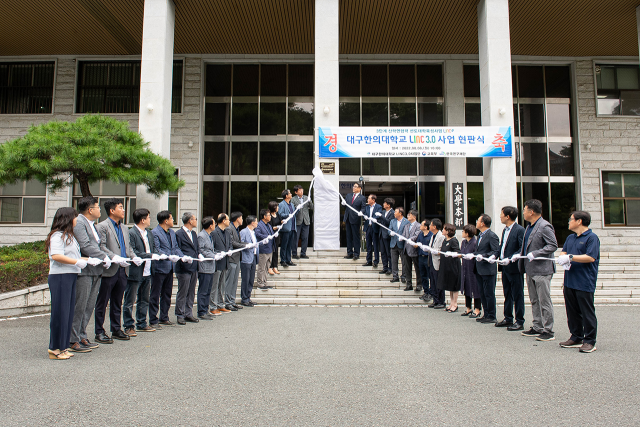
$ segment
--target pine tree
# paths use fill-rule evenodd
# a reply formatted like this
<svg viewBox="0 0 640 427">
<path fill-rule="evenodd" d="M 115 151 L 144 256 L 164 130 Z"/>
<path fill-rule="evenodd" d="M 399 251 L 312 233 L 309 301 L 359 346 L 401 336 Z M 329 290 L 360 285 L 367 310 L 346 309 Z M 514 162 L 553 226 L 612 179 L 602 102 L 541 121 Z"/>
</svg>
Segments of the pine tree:
<svg viewBox="0 0 640 427">
<path fill-rule="evenodd" d="M 55 121 L 31 127 L 24 136 L 0 145 L 0 185 L 12 184 L 18 181 L 35 179 L 46 184 L 50 191 L 56 192 L 73 184 L 73 177 L 79 184 L 83 196 L 91 195 L 89 185 L 103 179 L 119 183 L 145 185 L 148 192 L 158 197 L 169 191 L 175 191 L 184 186 L 184 182 L 175 176 L 175 168 L 169 160 L 152 152 L 149 148 L 149 143 L 144 140 L 140 134 L 129 129 L 128 123 L 107 116 L 95 115 L 85 115 L 72 123 Z"/>
</svg>

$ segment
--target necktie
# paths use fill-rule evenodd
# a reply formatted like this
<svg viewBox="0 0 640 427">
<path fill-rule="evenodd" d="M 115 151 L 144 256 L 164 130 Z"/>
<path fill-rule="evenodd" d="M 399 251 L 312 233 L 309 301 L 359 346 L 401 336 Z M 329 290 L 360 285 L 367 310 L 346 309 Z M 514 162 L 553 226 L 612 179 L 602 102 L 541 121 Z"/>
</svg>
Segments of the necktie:
<svg viewBox="0 0 640 427">
<path fill-rule="evenodd" d="M 352 199 L 352 204 L 353 204 L 357 195 L 355 192 Z"/>
</svg>

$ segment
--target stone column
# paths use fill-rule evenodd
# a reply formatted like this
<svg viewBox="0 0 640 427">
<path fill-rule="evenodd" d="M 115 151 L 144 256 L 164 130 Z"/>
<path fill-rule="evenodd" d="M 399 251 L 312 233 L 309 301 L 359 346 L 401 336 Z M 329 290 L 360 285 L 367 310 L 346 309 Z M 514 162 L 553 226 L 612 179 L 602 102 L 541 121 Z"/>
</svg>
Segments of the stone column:
<svg viewBox="0 0 640 427">
<path fill-rule="evenodd" d="M 445 70 L 444 89 L 445 111 L 445 126 L 465 126 L 464 95 L 463 64 L 462 60 L 446 60 L 444 70 Z M 463 207 L 465 215 L 463 224 L 467 224 L 467 209 L 466 158 L 445 158 L 445 222 L 454 224 L 453 198 L 452 183 L 462 183 L 464 195 L 463 202 Z M 457 236 L 461 239 L 461 232 L 457 232 Z"/>
<path fill-rule="evenodd" d="M 508 0 L 481 0 L 478 4 L 478 34 L 481 98 L 481 117 L 483 126 L 514 126 L 510 42 L 509 17 Z M 491 229 L 499 235 L 503 227 L 499 220 L 500 211 L 503 206 L 517 206 L 515 158 L 495 158 L 493 159 L 484 159 L 484 200 L 485 212 L 493 219 Z"/>
<path fill-rule="evenodd" d="M 139 131 L 145 140 L 149 141 L 151 150 L 166 158 L 170 157 L 172 80 L 175 18 L 175 8 L 173 0 L 145 0 L 142 45 L 141 78 L 139 120 Z M 157 224 L 156 216 L 157 212 L 168 209 L 168 193 L 158 198 L 146 192 L 145 186 L 137 186 L 137 207 L 145 207 L 151 211 L 152 226 Z"/>
<path fill-rule="evenodd" d="M 319 167 L 321 162 L 335 162 L 335 175 L 324 174 L 324 176 L 338 191 L 339 187 L 339 162 L 337 158 L 319 158 L 318 136 L 317 127 L 339 126 L 339 0 L 315 0 L 315 23 L 314 28 L 315 64 L 314 77 L 315 81 L 314 118 L 315 135 L 314 150 L 315 167 Z M 330 216 L 339 224 L 340 218 L 340 206 L 338 202 L 334 205 L 324 206 L 315 205 L 314 213 Z M 335 237 L 339 248 L 339 226 Z"/>
</svg>

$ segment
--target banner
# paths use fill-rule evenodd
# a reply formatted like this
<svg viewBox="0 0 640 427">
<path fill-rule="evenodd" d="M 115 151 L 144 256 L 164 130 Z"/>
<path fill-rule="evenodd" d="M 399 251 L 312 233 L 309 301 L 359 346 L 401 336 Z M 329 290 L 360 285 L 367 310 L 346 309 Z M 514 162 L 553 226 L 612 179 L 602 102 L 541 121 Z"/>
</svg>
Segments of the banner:
<svg viewBox="0 0 640 427">
<path fill-rule="evenodd" d="M 512 127 L 488 127 L 320 127 L 317 132 L 319 158 L 419 157 L 511 157 L 513 150 Z"/>
</svg>

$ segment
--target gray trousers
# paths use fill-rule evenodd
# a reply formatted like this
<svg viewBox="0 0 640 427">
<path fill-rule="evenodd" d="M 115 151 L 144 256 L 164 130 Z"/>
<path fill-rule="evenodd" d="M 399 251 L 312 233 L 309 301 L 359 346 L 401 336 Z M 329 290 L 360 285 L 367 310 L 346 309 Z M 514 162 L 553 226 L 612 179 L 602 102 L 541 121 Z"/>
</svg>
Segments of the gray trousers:
<svg viewBox="0 0 640 427">
<path fill-rule="evenodd" d="M 224 298 L 223 293 L 226 275 L 227 270 L 220 270 L 213 273 L 213 277 L 210 298 L 210 309 L 213 310 L 225 307 L 224 306 Z"/>
<path fill-rule="evenodd" d="M 101 276 L 78 276 L 76 284 L 76 297 L 72 328 L 70 338 L 70 343 L 75 343 L 87 338 L 86 328 L 96 305 L 97 296 L 100 288 Z"/>
<path fill-rule="evenodd" d="M 238 281 L 240 273 L 240 264 L 235 264 L 230 262 L 225 279 L 224 296 L 224 301 L 225 305 L 231 305 L 235 304 L 236 297 L 238 285 Z"/>
<path fill-rule="evenodd" d="M 266 286 L 267 282 L 268 270 L 271 264 L 273 253 L 267 254 L 259 254 L 259 261 L 256 272 L 257 284 L 260 287 Z"/>
<path fill-rule="evenodd" d="M 532 306 L 531 311 L 533 319 L 533 327 L 535 331 L 542 333 L 542 332 L 553 333 L 554 317 L 553 307 L 550 295 L 550 283 L 553 275 L 543 276 L 531 276 L 528 274 L 526 275 L 529 298 Z"/>
<path fill-rule="evenodd" d="M 397 245 L 396 247 L 391 248 L 391 266 L 392 274 L 394 279 L 398 279 L 399 267 L 399 259 L 404 256 L 404 249 L 400 249 Z M 404 271 L 405 267 L 403 262 L 403 272 L 402 277 L 405 277 Z"/>
<path fill-rule="evenodd" d="M 195 292 L 197 281 L 197 270 L 189 273 L 177 273 L 176 277 L 178 281 L 178 289 L 176 297 L 175 314 L 177 318 L 193 317 L 193 307 L 195 296 Z"/>
</svg>

